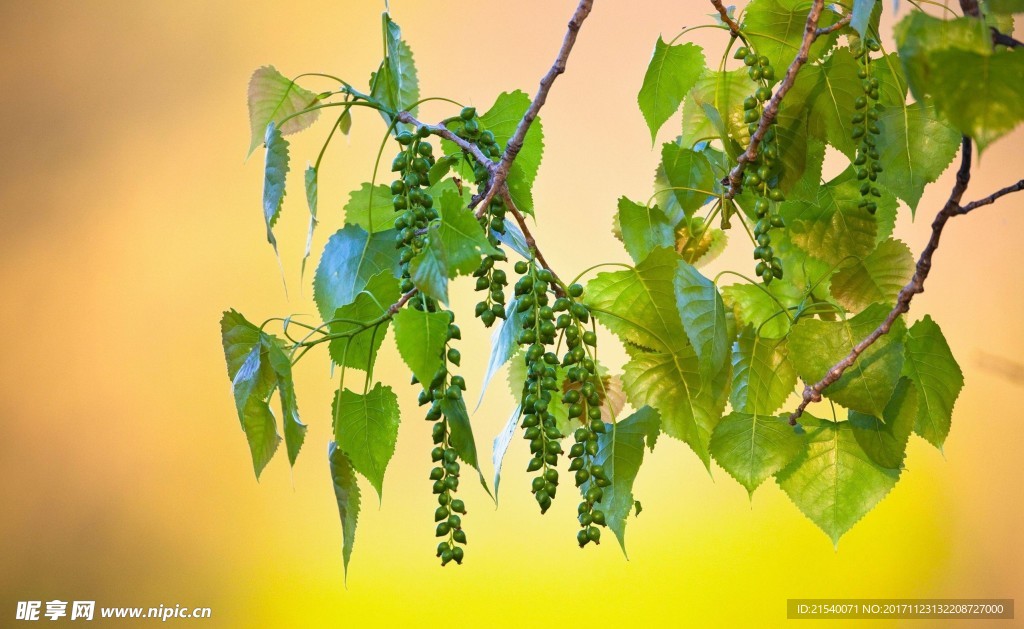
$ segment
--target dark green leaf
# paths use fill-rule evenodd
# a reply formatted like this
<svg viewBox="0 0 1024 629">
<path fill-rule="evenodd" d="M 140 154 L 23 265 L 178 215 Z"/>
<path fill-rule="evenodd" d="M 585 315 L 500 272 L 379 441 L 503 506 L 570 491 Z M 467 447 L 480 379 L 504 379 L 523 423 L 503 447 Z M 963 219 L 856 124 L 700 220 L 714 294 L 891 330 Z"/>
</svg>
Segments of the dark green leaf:
<svg viewBox="0 0 1024 629">
<path fill-rule="evenodd" d="M 416 109 L 415 104 L 419 99 L 418 77 L 411 50 L 405 41 L 401 39 L 401 30 L 386 12 L 382 17 L 385 36 L 385 58 L 378 70 L 371 78 L 371 95 L 393 112 L 409 111 L 415 115 Z M 392 120 L 387 112 L 381 111 L 382 117 L 390 124 Z"/>
<path fill-rule="evenodd" d="M 669 184 L 677 200 L 688 216 L 705 203 L 714 193 L 715 179 L 710 163 L 705 155 L 682 147 L 675 143 L 665 143 L 662 147 L 662 164 Z"/>
<path fill-rule="evenodd" d="M 267 231 L 267 238 L 277 252 L 277 244 L 272 229 L 279 216 L 285 193 L 286 176 L 289 169 L 289 157 L 288 142 L 282 136 L 281 132 L 272 123 L 267 126 L 265 139 L 266 151 L 263 196 L 263 210 Z"/>
<path fill-rule="evenodd" d="M 611 484 L 603 489 L 603 495 L 599 507 L 604 511 L 608 527 L 614 532 L 624 554 L 626 553 L 624 538 L 627 517 L 634 506 L 633 485 L 643 460 L 645 443 L 652 449 L 659 430 L 660 421 L 657 411 L 645 406 L 615 425 L 607 424 L 605 433 L 599 435 L 598 445 L 599 449 L 593 463 L 603 466 Z M 587 490 L 587 484 L 580 489 Z"/>
<path fill-rule="evenodd" d="M 878 25 L 878 18 L 881 12 L 881 2 L 878 0 L 854 0 L 850 25 L 862 37 L 868 37 L 869 33 L 869 27 L 874 27 L 877 31 Z"/>
<path fill-rule="evenodd" d="M 902 467 L 906 447 L 918 413 L 918 394 L 910 380 L 901 378 L 886 408 L 882 419 L 853 411 L 849 411 L 849 420 L 856 440 L 873 462 L 883 467 L 896 469 Z"/>
<path fill-rule="evenodd" d="M 694 267 L 681 260 L 677 266 L 674 282 L 676 300 L 680 317 L 687 336 L 699 359 L 701 373 L 706 376 L 718 373 L 727 362 L 729 354 L 729 339 L 726 332 L 725 309 L 722 299 L 714 283 L 702 275 Z"/>
<path fill-rule="evenodd" d="M 282 421 L 286 447 L 291 465 L 294 465 L 305 438 L 307 427 L 300 419 L 298 411 L 292 371 L 291 359 L 274 339 L 267 337 L 264 344 L 267 348 L 269 362 L 276 376 L 282 412 Z"/>
<path fill-rule="evenodd" d="M 338 308 L 352 302 L 357 294 L 364 289 L 369 279 L 383 271 L 388 270 L 397 274 L 398 261 L 395 245 L 395 232 L 390 230 L 369 235 L 361 226 L 347 225 L 332 236 L 327 242 L 314 278 L 314 298 L 323 321 L 330 321 Z"/>
<path fill-rule="evenodd" d="M 368 328 L 353 322 L 357 321 L 365 324 L 381 318 L 390 306 L 400 298 L 399 282 L 389 270 L 384 270 L 370 278 L 365 287 L 357 294 L 352 302 L 337 309 L 332 320 L 346 319 L 330 323 L 331 334 L 353 334 L 346 338 L 336 338 L 329 343 L 329 350 L 332 358 L 336 364 L 367 371 L 371 369 L 387 331 L 388 321 L 381 322 L 375 331 L 373 326 Z"/>
<path fill-rule="evenodd" d="M 309 165 L 305 172 L 305 190 L 310 216 L 306 245 L 302 261 L 300 274 L 303 278 L 306 264 L 311 252 L 312 240 L 315 228 L 318 223 L 317 216 L 318 194 L 318 175 L 317 171 L 313 166 Z"/>
<path fill-rule="evenodd" d="M 489 494 L 491 493 L 480 469 L 472 428 L 466 407 L 462 397 L 454 401 L 445 397 L 440 402 L 441 409 L 448 423 L 450 432 L 449 441 L 451 445 L 457 452 L 460 458 L 479 472 L 480 483 Z"/>
<path fill-rule="evenodd" d="M 354 544 L 355 534 L 360 508 L 360 493 L 351 462 L 333 440 L 329 445 L 328 452 L 332 482 L 335 494 L 343 531 L 343 564 L 346 575 Z"/>
</svg>

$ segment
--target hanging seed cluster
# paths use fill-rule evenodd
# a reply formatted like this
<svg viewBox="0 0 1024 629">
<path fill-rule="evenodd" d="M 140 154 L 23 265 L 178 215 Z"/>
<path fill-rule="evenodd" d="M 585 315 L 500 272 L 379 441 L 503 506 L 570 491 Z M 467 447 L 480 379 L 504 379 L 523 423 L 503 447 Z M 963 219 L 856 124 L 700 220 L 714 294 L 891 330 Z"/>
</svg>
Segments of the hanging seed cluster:
<svg viewBox="0 0 1024 629">
<path fill-rule="evenodd" d="M 876 138 L 881 132 L 878 121 L 882 107 L 879 101 L 879 80 L 871 74 L 871 53 L 880 51 L 880 45 L 875 39 L 868 38 L 854 48 L 854 53 L 861 65 L 857 73 L 861 81 L 863 94 L 855 99 L 854 105 L 856 110 L 851 120 L 852 124 L 851 137 L 859 142 L 854 164 L 857 168 L 856 174 L 860 184 L 861 199 L 857 205 L 873 215 L 877 210 L 877 199 L 881 197 L 881 191 L 875 184 L 878 175 L 883 169 L 879 160 L 880 156 L 876 146 Z"/>
<path fill-rule="evenodd" d="M 755 272 L 766 285 L 784 276 L 781 259 L 777 258 L 771 245 L 770 229 L 783 228 L 785 224 L 778 212 L 778 206 L 785 198 L 779 186 L 782 166 L 775 122 L 767 130 L 761 142 L 757 156 L 753 161 L 749 162 L 743 180 L 743 186 L 755 193 L 754 209 L 757 219 L 753 234 L 756 244 L 753 255 L 757 263 Z M 775 71 L 767 57 L 757 53 L 749 47 L 745 46 L 738 49 L 734 56 L 747 66 L 749 76 L 758 86 L 755 92 L 743 101 L 744 119 L 752 136 L 757 129 L 766 103 L 772 96 L 771 86 L 775 83 Z"/>
</svg>

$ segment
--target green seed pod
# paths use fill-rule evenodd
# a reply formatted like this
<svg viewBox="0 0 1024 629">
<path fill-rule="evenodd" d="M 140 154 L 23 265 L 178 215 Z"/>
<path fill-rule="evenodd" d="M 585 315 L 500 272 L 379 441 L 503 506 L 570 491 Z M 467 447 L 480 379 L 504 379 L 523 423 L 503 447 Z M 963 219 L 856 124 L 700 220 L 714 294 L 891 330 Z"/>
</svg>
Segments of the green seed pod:
<svg viewBox="0 0 1024 629">
<path fill-rule="evenodd" d="M 586 530 L 582 529 L 577 533 L 577 540 L 580 547 L 583 548 L 590 541 L 588 536 Z"/>
<path fill-rule="evenodd" d="M 606 524 L 605 512 L 595 509 L 592 514 L 593 523 L 603 526 Z"/>
<path fill-rule="evenodd" d="M 449 534 L 451 529 L 450 525 L 446 522 L 442 522 L 437 525 L 435 532 L 436 532 L 436 536 L 441 537 Z"/>
<path fill-rule="evenodd" d="M 449 515 L 449 511 L 447 507 L 443 506 L 439 506 L 435 511 L 434 518 L 435 516 L 435 522 L 439 522 L 446 519 Z"/>
<path fill-rule="evenodd" d="M 429 480 L 435 481 L 444 478 L 444 470 L 440 467 L 433 467 L 429 475 Z"/>
<path fill-rule="evenodd" d="M 476 116 L 476 111 L 474 107 L 466 107 L 461 110 L 460 114 L 460 118 L 465 121 L 468 121 L 472 119 Z"/>
<path fill-rule="evenodd" d="M 587 535 L 589 540 L 595 543 L 599 543 L 601 534 L 600 529 L 596 527 L 592 526 L 587 529 Z"/>
<path fill-rule="evenodd" d="M 748 56 L 750 52 L 748 48 L 744 46 L 740 46 L 734 54 L 734 59 L 740 60 L 744 59 Z"/>
<path fill-rule="evenodd" d="M 576 486 L 580 486 L 589 479 L 590 475 L 586 469 L 580 469 L 575 472 L 575 480 Z"/>
<path fill-rule="evenodd" d="M 453 534 L 453 540 L 461 544 L 466 544 L 467 540 L 465 532 L 461 528 L 454 531 Z M 462 550 L 464 549 L 457 548 L 453 551 L 457 554 L 456 558 L 461 564 Z"/>
<path fill-rule="evenodd" d="M 527 467 L 527 472 L 533 472 L 539 470 L 543 465 L 543 461 L 542 457 L 535 457 L 530 460 Z"/>
</svg>

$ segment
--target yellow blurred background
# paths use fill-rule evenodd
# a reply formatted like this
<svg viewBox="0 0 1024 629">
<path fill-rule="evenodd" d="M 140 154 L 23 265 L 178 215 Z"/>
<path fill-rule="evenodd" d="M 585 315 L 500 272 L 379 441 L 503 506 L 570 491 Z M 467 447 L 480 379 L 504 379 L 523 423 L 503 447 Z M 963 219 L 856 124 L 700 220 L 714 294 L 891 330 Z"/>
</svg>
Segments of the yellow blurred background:
<svg viewBox="0 0 1024 629">
<path fill-rule="evenodd" d="M 253 68 L 270 63 L 286 74 L 327 71 L 363 87 L 380 57 L 379 2 L 94 2 L 0 3 L 0 322 L 5 338 L 0 368 L 0 540 L 0 626 L 13 624 L 16 600 L 96 600 L 98 605 L 209 605 L 215 626 L 518 626 L 626 622 L 633 626 L 777 626 L 785 623 L 787 597 L 1024 597 L 1021 383 L 983 366 L 993 356 L 1015 361 L 1024 353 L 1024 298 L 1019 272 L 1024 197 L 1010 198 L 949 225 L 926 293 L 914 300 L 912 319 L 929 313 L 940 323 L 967 376 L 944 454 L 914 437 L 898 488 L 840 542 L 838 549 L 770 483 L 748 500 L 745 491 L 718 468 L 711 478 L 684 444 L 663 438 L 640 472 L 634 492 L 646 508 L 627 528 L 628 562 L 612 541 L 583 552 L 576 547 L 572 489 L 542 518 L 528 492 L 525 445 L 517 438 L 506 460 L 499 510 L 475 484 L 466 483 L 468 549 L 465 566 L 441 569 L 434 555 L 428 431 L 394 346 L 387 341 L 377 374 L 400 395 L 404 419 L 379 506 L 367 483 L 347 590 L 342 581 L 341 534 L 326 462 L 332 380 L 325 352 L 302 362 L 297 373 L 300 412 L 311 428 L 294 471 L 281 451 L 257 484 L 234 411 L 216 324 L 222 310 L 233 306 L 254 321 L 289 313 L 314 313 L 308 281 L 298 281 L 307 213 L 296 175 L 277 231 L 291 297 L 286 299 L 260 214 L 262 156 L 244 160 L 248 140 L 245 87 Z M 618 195 L 647 199 L 658 157 L 634 100 L 656 38 L 708 20 L 710 5 L 686 2 L 599 2 L 542 114 L 546 151 L 537 185 L 538 237 L 552 265 L 569 276 L 597 262 L 627 259 L 609 229 Z M 423 96 L 443 95 L 486 109 L 500 91 L 521 88 L 532 94 L 560 42 L 573 1 L 492 2 L 391 0 L 391 8 L 416 56 Z M 375 112 L 357 110 L 351 138 L 331 145 L 322 172 L 316 254 L 341 222 L 340 210 L 349 192 L 368 179 L 384 127 Z M 1020 131 L 983 154 L 967 197 L 978 198 L 1021 177 Z M 498 377 L 472 420 L 486 473 L 490 476 L 490 443 L 510 412 L 512 399 Z M 486 361 L 489 335 L 468 316 L 474 301 L 462 279 L 463 367 L 474 400 Z M 925 193 L 916 223 L 901 215 L 896 234 L 918 251 L 953 179 L 949 172 Z M 293 176 L 314 157 L 327 123 L 292 137 Z M 726 38 L 705 29 L 692 35 L 716 61 Z M 710 268 L 749 266 L 747 247 L 738 244 Z M 434 121 L 452 112 L 431 102 L 421 117 Z"/>
</svg>

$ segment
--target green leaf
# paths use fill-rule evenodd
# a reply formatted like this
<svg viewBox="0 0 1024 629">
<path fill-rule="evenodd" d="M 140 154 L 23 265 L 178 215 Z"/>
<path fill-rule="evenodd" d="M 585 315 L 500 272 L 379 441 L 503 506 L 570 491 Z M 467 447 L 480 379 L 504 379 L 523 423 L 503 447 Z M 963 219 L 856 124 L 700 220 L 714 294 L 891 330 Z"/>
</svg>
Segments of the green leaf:
<svg viewBox="0 0 1024 629">
<path fill-rule="evenodd" d="M 849 411 L 849 421 L 856 439 L 860 446 L 873 462 L 883 467 L 897 469 L 902 467 L 906 447 L 918 413 L 918 394 L 909 379 L 901 378 L 886 408 L 882 419 L 853 411 Z"/>
<path fill-rule="evenodd" d="M 944 116 L 965 135 L 974 139 L 981 152 L 994 141 L 1014 130 L 1024 118 L 1024 56 L 1018 52 L 1002 51 L 990 55 L 958 50 L 941 50 L 931 56 L 939 70 L 933 73 L 929 89 L 935 96 L 936 105 Z"/>
<path fill-rule="evenodd" d="M 931 16 L 921 11 L 912 11 L 894 27 L 894 33 L 910 90 L 917 100 L 923 100 L 927 94 L 937 94 L 932 85 L 935 72 L 946 72 L 933 54 L 943 50 L 958 50 L 986 55 L 992 51 L 991 36 L 983 21 L 969 17 L 947 20 Z"/>
<path fill-rule="evenodd" d="M 659 37 L 638 95 L 638 104 L 650 130 L 653 144 L 658 130 L 675 113 L 686 94 L 694 85 L 704 69 L 705 61 L 702 48 L 694 44 L 668 45 Z"/>
<path fill-rule="evenodd" d="M 588 283 L 584 296 L 585 303 L 594 311 L 600 322 L 625 341 L 641 347 L 660 352 L 671 353 L 686 337 L 678 310 L 674 284 L 676 271 L 681 261 L 675 251 L 665 248 L 657 248 L 633 269 L 621 271 L 600 273 Z"/>
<path fill-rule="evenodd" d="M 291 360 L 278 343 L 272 337 L 268 337 L 267 349 L 269 361 L 277 379 L 278 389 L 282 412 L 282 423 L 290 465 L 294 465 L 305 438 L 307 427 L 301 420 L 299 416 L 292 372 Z"/>
<path fill-rule="evenodd" d="M 833 423 L 803 414 L 802 424 L 807 432 L 807 448 L 792 464 L 777 475 L 779 484 L 798 508 L 837 544 L 839 539 L 892 490 L 900 476 L 900 470 L 881 467 L 868 458 L 855 438 L 850 422 Z"/>
<path fill-rule="evenodd" d="M 638 263 L 648 256 L 653 249 L 660 247 L 675 247 L 675 234 L 674 225 L 657 205 L 650 207 L 636 203 L 624 197 L 619 197 L 617 219 L 623 242 L 634 263 Z"/>
<path fill-rule="evenodd" d="M 668 435 L 681 440 L 690 446 L 710 471 L 709 443 L 713 432 L 722 415 L 728 394 L 730 369 L 728 363 L 710 380 L 701 376 L 697 355 L 691 346 L 678 342 L 671 353 L 652 353 L 633 350 L 630 361 L 624 366 L 623 385 L 630 401 L 635 407 L 650 406 L 660 413 L 662 430 Z"/>
<path fill-rule="evenodd" d="M 787 416 L 760 415 L 734 411 L 722 419 L 715 429 L 710 445 L 711 454 L 722 468 L 747 489 L 750 496 L 763 481 L 792 463 L 806 447 L 805 440 L 788 422 Z"/>
<path fill-rule="evenodd" d="M 397 397 L 390 387 L 377 383 L 363 396 L 347 389 L 336 391 L 332 405 L 335 441 L 346 454 L 354 469 L 368 480 L 382 499 L 382 483 L 387 466 L 394 453 L 400 419 Z"/>
<path fill-rule="evenodd" d="M 449 315 L 443 312 L 427 312 L 410 308 L 404 308 L 394 315 L 395 340 L 398 350 L 404 361 L 419 381 L 425 385 L 429 384 L 443 365 L 448 326 L 450 322 Z"/>
<path fill-rule="evenodd" d="M 441 410 L 448 423 L 450 433 L 449 438 L 450 445 L 457 451 L 459 458 L 477 470 L 481 484 L 490 495 L 490 492 L 479 465 L 473 432 L 467 410 L 463 399 L 454 400 L 444 397 L 440 402 Z"/>
<path fill-rule="evenodd" d="M 388 323 L 387 319 L 380 323 L 375 332 L 373 328 L 366 329 L 353 321 L 367 323 L 383 316 L 392 303 L 396 303 L 401 295 L 398 279 L 388 269 L 370 278 L 365 287 L 357 294 L 352 302 L 337 309 L 331 320 L 345 319 L 347 321 L 335 321 L 330 324 L 331 334 L 354 334 L 350 337 L 333 339 L 329 345 L 330 355 L 336 364 L 366 371 L 370 371 L 386 334 Z"/>
<path fill-rule="evenodd" d="M 394 224 L 395 213 L 391 201 L 391 193 L 388 186 L 381 184 L 372 187 L 369 183 L 362 183 L 360 188 L 350 193 L 349 199 L 344 208 L 345 224 L 350 225 L 358 225 L 371 234 L 384 231 L 392 228 Z"/>
<path fill-rule="evenodd" d="M 856 112 L 854 105 L 855 99 L 864 95 L 858 75 L 860 65 L 848 48 L 838 48 L 819 65 L 806 67 L 799 77 L 800 81 L 806 81 L 812 86 L 810 90 L 810 110 L 809 119 L 814 135 L 830 144 L 852 160 L 856 154 L 858 143 L 851 135 L 853 125 L 851 120 Z"/>
<path fill-rule="evenodd" d="M 500 476 L 503 460 L 509 446 L 516 432 L 521 414 L 521 406 L 516 406 L 500 433 L 493 439 L 492 454 L 492 462 L 494 469 L 494 492 L 495 500 L 497 503 L 500 480 Z"/>
<path fill-rule="evenodd" d="M 883 418 L 885 408 L 898 381 L 903 363 L 903 340 L 906 330 L 902 318 L 898 318 L 890 330 L 864 351 L 840 379 L 825 390 L 824 395 L 847 408 Z M 804 318 L 794 325 L 789 337 L 790 356 L 801 378 L 808 382 L 818 382 L 837 363 L 848 355 L 852 349 L 879 326 L 889 314 L 890 307 L 880 304 L 874 304 L 856 316 L 844 321 L 826 321 Z"/>
<path fill-rule="evenodd" d="M 364 289 L 370 279 L 382 271 L 388 270 L 397 275 L 398 269 L 398 260 L 395 247 L 395 232 L 390 230 L 369 235 L 361 226 L 347 225 L 332 236 L 326 244 L 314 278 L 314 299 L 323 320 L 330 321 L 338 308 L 352 302 L 357 294 Z"/>
<path fill-rule="evenodd" d="M 747 123 L 743 122 L 743 101 L 751 92 L 751 84 L 745 68 L 736 70 L 722 72 L 706 70 L 684 102 L 681 145 L 688 148 L 700 141 L 718 138 L 722 140 L 727 152 L 738 154 L 740 148 L 732 146 L 730 138 L 749 138 Z M 716 113 L 723 126 L 721 129 L 709 114 L 710 110 Z"/>
<path fill-rule="evenodd" d="M 448 304 L 448 279 L 475 271 L 479 267 L 482 255 L 496 255 L 499 251 L 491 245 L 473 213 L 464 207 L 462 198 L 455 191 L 445 191 L 438 200 L 440 218 L 428 227 L 426 247 L 410 262 L 410 276 L 415 285 L 427 295 L 443 303 Z"/>
<path fill-rule="evenodd" d="M 627 517 L 634 506 L 633 485 L 643 460 L 645 443 L 652 449 L 658 434 L 660 422 L 658 412 L 649 407 L 642 407 L 627 418 L 614 425 L 607 424 L 605 433 L 598 436 L 598 452 L 593 460 L 594 464 L 603 466 L 611 484 L 604 488 L 600 506 L 605 515 L 608 528 L 614 532 L 622 550 L 626 554 L 624 538 Z M 580 488 L 586 492 L 588 484 Z"/>
<path fill-rule="evenodd" d="M 751 0 L 744 13 L 743 30 L 754 46 L 758 54 L 767 56 L 777 75 L 781 77 L 799 52 L 811 3 L 805 0 Z M 832 33 L 826 36 L 819 37 L 810 48 L 808 60 L 812 62 L 822 57 L 835 44 L 838 34 Z M 826 27 L 837 21 L 836 15 L 830 9 L 822 12 L 818 27 Z"/>
<path fill-rule="evenodd" d="M 277 252 L 277 244 L 272 229 L 279 216 L 285 193 L 286 176 L 289 169 L 289 157 L 288 142 L 282 136 L 281 132 L 272 123 L 266 127 L 266 152 L 263 194 L 263 211 L 267 229 L 267 239 Z"/>
<path fill-rule="evenodd" d="M 906 244 L 899 240 L 889 239 L 880 244 L 874 251 L 864 258 L 855 260 L 834 274 L 831 281 L 831 293 L 837 302 L 850 311 L 860 311 L 875 303 L 895 304 L 898 293 L 907 283 L 913 275 L 915 266 L 913 256 Z"/>
<path fill-rule="evenodd" d="M 987 5 L 992 12 L 1000 14 L 1024 13 L 1024 0 L 988 0 Z"/>
<path fill-rule="evenodd" d="M 484 394 L 493 377 L 502 366 L 509 361 L 519 348 L 518 338 L 523 329 L 523 323 L 528 313 L 517 311 L 518 299 L 513 298 L 506 304 L 506 317 L 498 320 L 497 326 L 492 334 L 491 351 L 487 369 L 480 387 L 481 391 L 477 407 L 483 399 Z"/>
<path fill-rule="evenodd" d="M 722 287 L 723 301 L 732 309 L 738 326 L 752 325 L 761 337 L 775 339 L 785 337 L 790 330 L 790 320 L 781 310 L 796 305 L 802 300 L 802 295 L 789 284 L 776 282 L 769 287 L 764 287 L 759 284 L 736 284 Z M 787 294 L 786 290 L 794 290 L 793 294 Z M 783 307 L 776 303 L 775 299 L 779 300 Z"/>
<path fill-rule="evenodd" d="M 371 76 L 371 96 L 396 113 L 406 111 L 415 115 L 416 109 L 414 105 L 419 99 L 418 76 L 411 50 L 405 41 L 401 39 L 401 29 L 385 12 L 382 17 L 385 36 L 385 58 L 377 72 Z M 381 111 L 383 117 L 389 124 L 393 121 L 387 112 Z"/>
<path fill-rule="evenodd" d="M 915 383 L 918 393 L 919 411 L 914 428 L 915 432 L 935 446 L 941 448 L 950 430 L 952 409 L 964 383 L 963 375 L 940 328 L 927 314 L 923 319 L 915 323 L 908 331 L 905 350 L 906 358 L 902 372 Z"/>
<path fill-rule="evenodd" d="M 315 228 L 318 223 L 317 216 L 318 194 L 318 172 L 312 165 L 308 165 L 305 174 L 305 190 L 310 216 L 307 238 L 305 249 L 301 264 L 300 276 L 304 278 L 304 273 L 305 267 L 311 252 L 312 241 Z"/>
<path fill-rule="evenodd" d="M 790 240 L 803 251 L 831 266 L 839 264 L 851 257 L 865 257 L 874 249 L 877 229 L 874 217 L 864 208 L 857 207 L 862 199 L 859 190 L 859 184 L 851 166 L 846 172 L 819 188 L 817 199 L 813 202 L 797 201 L 787 201 L 781 205 L 780 210 L 785 220 Z"/>
<path fill-rule="evenodd" d="M 512 199 L 518 209 L 528 214 L 533 214 L 532 187 L 538 172 L 543 154 L 543 128 L 539 117 L 534 120 L 526 134 L 523 144 L 509 172 L 507 181 Z M 480 128 L 492 131 L 499 146 L 504 148 L 510 140 L 523 116 L 530 106 L 531 100 L 525 92 L 517 90 L 510 93 L 506 92 L 500 94 L 490 109 L 480 116 Z M 454 144 L 445 140 L 441 142 L 446 154 L 461 152 Z"/>
<path fill-rule="evenodd" d="M 714 283 L 702 275 L 694 267 L 681 260 L 677 266 L 674 282 L 676 300 L 681 320 L 688 339 L 696 352 L 700 363 L 701 373 L 706 376 L 718 373 L 728 360 L 730 340 L 727 335 L 724 303 Z"/>
<path fill-rule="evenodd" d="M 906 203 L 914 211 L 926 185 L 935 181 L 951 162 L 955 156 L 960 143 L 960 134 L 945 122 L 937 117 L 934 106 L 925 100 L 908 106 L 902 105 L 883 108 L 878 121 L 881 133 L 876 139 L 881 162 L 886 168 L 879 174 L 878 181 Z"/>
<path fill-rule="evenodd" d="M 870 26 L 878 27 L 878 18 L 881 12 L 881 2 L 878 0 L 854 0 L 851 15 L 852 15 L 850 25 L 862 37 L 868 37 Z"/>
<path fill-rule="evenodd" d="M 331 476 L 343 532 L 343 564 L 346 575 L 354 544 L 355 534 L 360 508 L 360 493 L 356 477 L 352 468 L 352 464 L 333 440 L 329 445 L 328 454 Z"/>
<path fill-rule="evenodd" d="M 278 377 L 270 361 L 268 353 L 276 340 L 262 332 L 234 310 L 226 311 L 221 320 L 222 341 L 229 377 L 232 381 L 235 403 L 240 423 L 247 439 L 257 479 L 276 451 L 281 439 L 276 430 L 276 422 L 269 406 L 268 401 L 278 383 Z"/>
<path fill-rule="evenodd" d="M 788 357 L 789 353 L 786 338 L 767 338 L 756 335 L 753 327 L 747 326 L 741 333 L 732 348 L 733 379 L 730 402 L 734 410 L 746 414 L 764 416 L 774 414 L 793 392 L 797 379 L 796 371 Z"/>
<path fill-rule="evenodd" d="M 714 192 L 715 178 L 710 163 L 704 154 L 682 147 L 673 142 L 662 144 L 662 164 L 670 187 L 675 188 L 674 195 L 680 205 L 689 217 L 694 211 L 703 205 Z"/>
<path fill-rule="evenodd" d="M 250 79 L 248 87 L 248 106 L 251 135 L 251 141 L 248 156 L 265 140 L 266 129 L 271 122 L 280 127 L 280 132 L 284 135 L 295 133 L 308 127 L 316 121 L 320 112 L 316 110 L 292 118 L 281 124 L 283 119 L 306 109 L 317 101 L 317 95 L 301 87 L 281 74 L 272 66 L 265 66 L 256 70 Z"/>
</svg>

